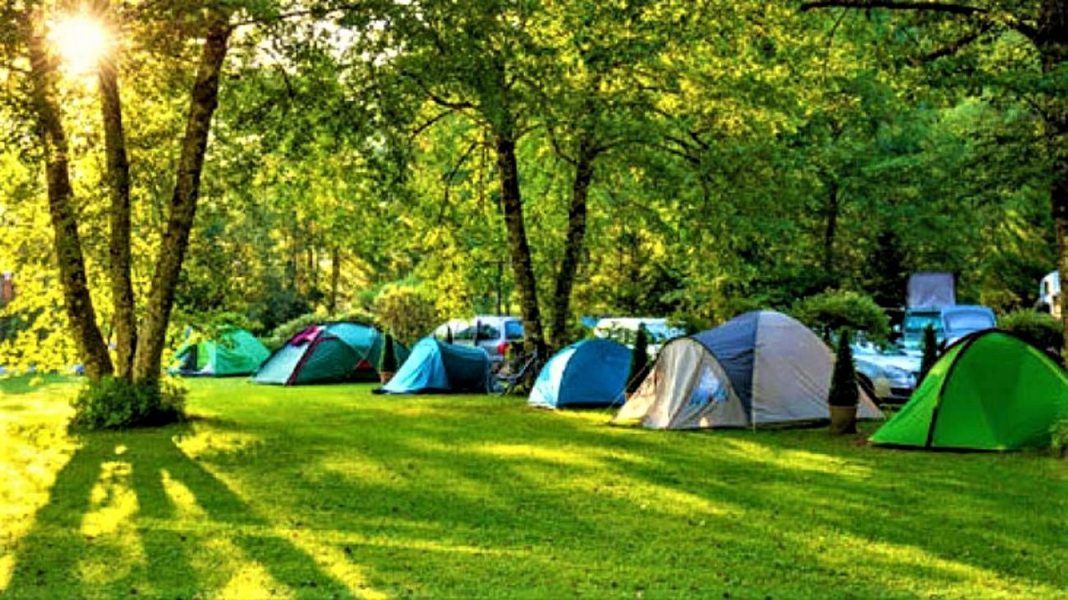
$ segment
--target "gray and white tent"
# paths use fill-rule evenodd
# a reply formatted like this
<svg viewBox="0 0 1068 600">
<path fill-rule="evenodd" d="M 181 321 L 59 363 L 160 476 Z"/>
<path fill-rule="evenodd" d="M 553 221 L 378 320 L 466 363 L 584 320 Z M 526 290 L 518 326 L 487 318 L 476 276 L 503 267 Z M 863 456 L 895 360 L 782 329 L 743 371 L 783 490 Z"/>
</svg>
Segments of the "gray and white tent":
<svg viewBox="0 0 1068 600">
<path fill-rule="evenodd" d="M 808 422 L 829 419 L 830 411 L 827 401 L 835 356 L 823 341 L 804 325 L 780 312 L 758 311 L 744 314 L 712 330 L 673 340 L 663 347 L 652 370 L 615 418 L 616 422 L 639 420 L 644 427 L 660 429 L 681 429 L 727 427 L 754 427 Z M 879 419 L 883 416 L 870 397 L 860 388 L 859 419 Z"/>
</svg>

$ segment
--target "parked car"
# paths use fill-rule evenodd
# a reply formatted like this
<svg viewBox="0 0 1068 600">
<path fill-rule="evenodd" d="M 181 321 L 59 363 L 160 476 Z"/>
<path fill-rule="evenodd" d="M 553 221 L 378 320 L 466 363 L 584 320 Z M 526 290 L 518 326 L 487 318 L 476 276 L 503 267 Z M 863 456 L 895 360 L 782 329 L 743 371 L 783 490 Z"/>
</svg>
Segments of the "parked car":
<svg viewBox="0 0 1068 600">
<path fill-rule="evenodd" d="M 1043 312 L 1047 312 L 1055 318 L 1060 318 L 1061 314 L 1060 305 L 1060 280 L 1058 271 L 1053 271 L 1043 277 L 1040 283 L 1038 305 Z"/>
<path fill-rule="evenodd" d="M 858 343 L 852 345 L 855 366 L 861 385 L 881 403 L 902 404 L 908 401 L 917 384 L 922 360 L 918 355 L 907 353 L 899 348 L 881 348 L 869 343 Z"/>
<path fill-rule="evenodd" d="M 451 328 L 454 343 L 469 346 L 475 345 L 476 332 L 477 330 L 477 346 L 483 349 L 489 356 L 491 361 L 495 366 L 500 364 L 504 359 L 511 345 L 523 343 L 525 334 L 521 317 L 515 316 L 502 316 L 480 315 L 465 321 L 453 320 L 438 327 L 435 331 L 435 336 L 443 340 L 447 336 L 446 328 Z"/>
<path fill-rule="evenodd" d="M 684 331 L 680 328 L 668 326 L 667 319 L 659 318 L 602 318 L 593 329 L 594 336 L 615 340 L 632 349 L 635 343 L 639 326 L 644 326 L 649 337 L 648 353 L 652 359 L 657 355 L 662 345 L 671 339 L 684 335 Z"/>
<path fill-rule="evenodd" d="M 934 328 L 938 345 L 943 346 L 951 344 L 960 338 L 973 332 L 996 327 L 996 318 L 994 312 L 989 307 L 978 305 L 951 305 L 931 308 L 911 308 L 907 310 L 904 319 L 901 343 L 907 353 L 922 354 L 924 330 L 929 326 Z"/>
</svg>

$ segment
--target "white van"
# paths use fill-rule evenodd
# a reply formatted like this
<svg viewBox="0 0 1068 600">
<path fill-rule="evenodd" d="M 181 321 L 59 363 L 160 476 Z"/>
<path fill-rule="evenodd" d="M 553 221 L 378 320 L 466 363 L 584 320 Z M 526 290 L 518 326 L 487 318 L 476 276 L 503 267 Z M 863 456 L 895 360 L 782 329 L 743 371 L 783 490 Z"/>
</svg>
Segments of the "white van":
<svg viewBox="0 0 1068 600">
<path fill-rule="evenodd" d="M 1060 291 L 1059 271 L 1053 271 L 1043 277 L 1040 283 L 1039 300 L 1039 304 L 1055 318 L 1061 318 L 1060 301 L 1059 299 Z"/>
<path fill-rule="evenodd" d="M 639 326 L 644 326 L 649 337 L 648 352 L 651 358 L 657 355 L 662 345 L 671 339 L 684 335 L 685 331 L 680 328 L 668 326 L 667 319 L 661 318 L 603 318 L 598 321 L 593 330 L 594 336 L 615 340 L 630 348 L 634 347 Z"/>
</svg>

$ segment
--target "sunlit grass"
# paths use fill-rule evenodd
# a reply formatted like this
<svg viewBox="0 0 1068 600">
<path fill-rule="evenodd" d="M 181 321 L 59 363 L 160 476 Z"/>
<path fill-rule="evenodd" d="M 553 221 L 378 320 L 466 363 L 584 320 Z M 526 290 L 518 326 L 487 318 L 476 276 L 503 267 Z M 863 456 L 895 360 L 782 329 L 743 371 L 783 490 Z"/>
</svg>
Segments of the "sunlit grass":
<svg viewBox="0 0 1068 600">
<path fill-rule="evenodd" d="M 215 597 L 572 596 L 857 597 L 1058 597 L 1068 584 L 1068 463 L 1037 454 L 1000 455 L 904 452 L 872 448 L 816 430 L 765 432 L 655 432 L 607 426 L 607 412 L 549 412 L 529 409 L 517 397 L 377 397 L 365 386 L 329 386 L 286 389 L 226 380 L 190 382 L 192 423 L 158 430 L 67 438 L 63 431 L 69 383 L 37 387 L 0 383 L 0 421 L 6 432 L 0 443 L 0 468 L 10 485 L 0 493 L 0 587 L 8 597 Z"/>
</svg>

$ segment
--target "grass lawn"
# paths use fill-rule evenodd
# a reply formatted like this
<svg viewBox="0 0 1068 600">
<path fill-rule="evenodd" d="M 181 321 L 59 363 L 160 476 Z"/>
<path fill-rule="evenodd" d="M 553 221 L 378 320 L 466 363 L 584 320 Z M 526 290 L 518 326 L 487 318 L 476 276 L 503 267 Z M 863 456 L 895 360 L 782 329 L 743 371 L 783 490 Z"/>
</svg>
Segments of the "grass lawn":
<svg viewBox="0 0 1068 600">
<path fill-rule="evenodd" d="M 57 381 L 37 388 L 10 381 L 0 386 L 0 591 L 2 597 L 350 597 L 436 596 L 805 598 L 848 597 L 1068 598 L 1068 464 L 1037 453 L 971 454 L 895 451 L 864 446 L 857 438 L 832 438 L 821 430 L 779 431 L 658 432 L 607 427 L 608 412 L 545 412 L 526 408 L 523 399 L 467 396 L 378 397 L 366 385 L 290 388 L 256 386 L 240 380 L 190 381 L 192 423 L 157 430 L 67 437 L 62 426 L 73 385 Z"/>
</svg>

